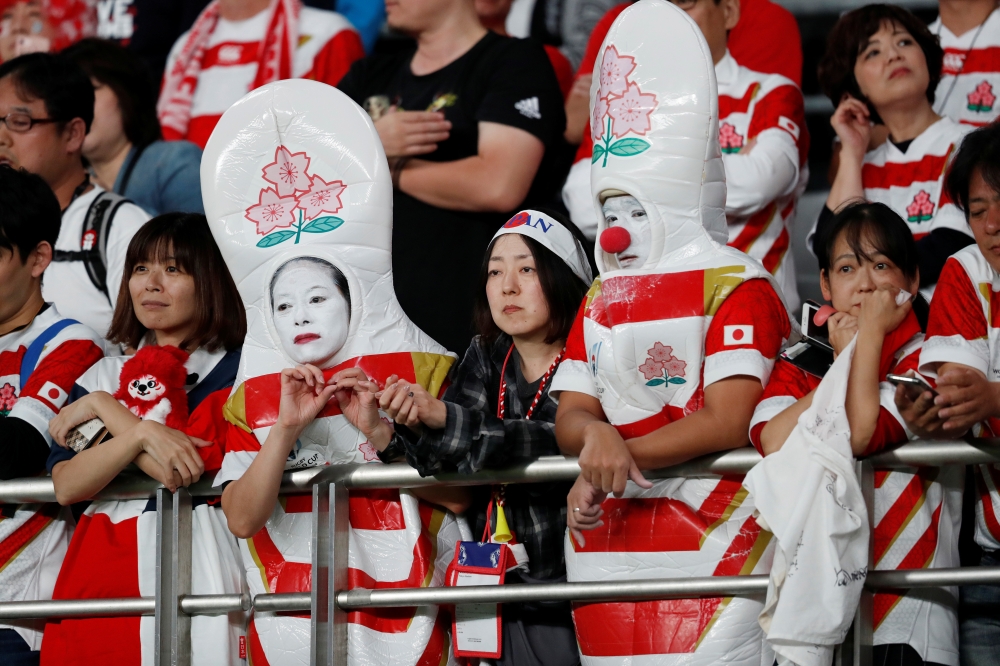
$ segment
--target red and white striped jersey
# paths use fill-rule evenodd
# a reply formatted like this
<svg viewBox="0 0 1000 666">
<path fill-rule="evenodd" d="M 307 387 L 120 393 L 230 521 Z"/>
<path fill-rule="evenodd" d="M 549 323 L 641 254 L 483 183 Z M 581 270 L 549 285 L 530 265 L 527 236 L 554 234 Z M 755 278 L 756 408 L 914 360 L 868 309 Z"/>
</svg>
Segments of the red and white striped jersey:
<svg viewBox="0 0 1000 666">
<path fill-rule="evenodd" d="M 156 596 L 156 499 L 145 500 L 95 501 L 85 511 L 76 528 L 53 592 L 53 598 L 66 599 Z M 134 666 L 151 663 L 154 647 L 154 617 L 66 619 L 46 622 L 40 660 L 45 666 L 107 663 Z M 240 594 L 242 573 L 235 539 L 229 531 L 219 498 L 195 498 L 192 519 L 192 594 Z M 238 647 L 244 632 L 242 613 L 231 616 L 197 616 L 191 619 L 192 664 L 199 666 L 243 666 Z M 227 423 L 222 420 L 222 409 L 229 391 L 225 389 L 212 392 L 191 413 L 186 434 L 214 442 L 212 446 L 198 448 L 207 472 L 217 470 L 221 464 Z M 110 357 L 96 364 L 76 384 L 85 392 L 117 390 L 121 368 L 129 357 Z M 196 350 L 185 365 L 190 372 L 198 371 L 203 383 L 226 353 Z"/>
<path fill-rule="evenodd" d="M 715 67 L 719 93 L 719 137 L 726 173 L 726 212 L 729 225 L 729 244 L 761 262 L 774 276 L 782 290 L 790 311 L 798 312 L 799 302 L 791 242 L 791 225 L 794 220 L 797 201 L 807 185 L 809 136 L 806 128 L 802 93 L 792 81 L 780 75 L 755 72 L 742 66 L 728 53 Z"/>
<path fill-rule="evenodd" d="M 421 501 L 405 490 L 351 491 L 349 498 L 349 586 L 372 589 L 441 586 L 457 541 L 472 539 L 466 524 L 455 516 Z M 348 614 L 349 663 L 358 665 L 411 666 L 452 663 L 447 620 L 435 605 L 416 608 L 354 611 Z M 251 538 L 238 540 L 251 593 L 308 592 L 311 588 L 312 496 L 281 497 L 265 527 Z M 256 456 L 278 414 L 281 375 L 271 374 L 249 378 L 235 390 L 227 404 L 227 417 L 230 421 L 225 460 L 216 485 L 241 478 Z M 336 401 L 331 401 L 301 436 L 286 462 L 286 469 L 348 463 L 379 462 L 374 448 L 343 416 Z M 310 634 L 308 615 L 254 613 L 248 632 L 249 655 L 253 664 L 296 665 L 308 662 Z M 382 383 L 394 373 L 437 394 L 453 361 L 452 357 L 424 352 L 399 352 L 358 357 L 323 372 L 328 378 L 345 367 L 361 367 L 369 377 Z"/>
<path fill-rule="evenodd" d="M 930 31 L 939 36 L 944 53 L 941 79 L 935 91 L 934 109 L 939 114 L 966 125 L 979 127 L 992 122 L 1000 113 L 997 97 L 1000 93 L 1000 11 L 994 10 L 981 25 L 956 36 L 938 19 L 929 26 Z"/>
<path fill-rule="evenodd" d="M 567 341 L 566 357 L 554 378 L 551 391 L 574 391 L 598 397 L 610 422 L 625 439 L 643 435 L 701 409 L 706 385 L 737 375 L 754 376 L 765 385 L 778 352 L 791 330 L 785 308 L 767 279 L 740 279 L 738 267 L 617 277 L 596 281 L 584 302 Z M 566 537 L 567 568 L 569 581 L 623 580 L 765 573 L 771 568 L 771 534 L 760 529 L 753 517 L 754 509 L 739 476 L 710 478 L 657 480 L 651 490 L 642 490 L 630 482 L 623 499 L 608 498 L 604 503 L 604 526 L 586 533 L 584 546 Z M 773 659 L 756 619 L 763 606 L 757 600 L 734 598 L 645 602 L 577 604 L 573 612 L 584 665 L 629 666 L 636 664 L 764 664 Z M 717 293 L 716 284 L 737 285 L 724 301 L 705 301 L 705 294 Z M 641 300 L 629 299 L 628 294 L 643 294 Z"/>
<path fill-rule="evenodd" d="M 961 520 L 963 472 L 961 467 L 876 470 L 874 548 L 875 570 L 959 567 L 957 543 Z M 926 661 L 958 666 L 957 591 L 953 588 L 942 588 L 937 595 L 876 593 L 874 603 L 875 645 L 907 643 Z M 894 403 L 895 387 L 884 379 L 888 372 L 900 374 L 917 368 L 924 336 L 912 310 L 902 324 L 885 337 L 880 368 L 880 411 L 875 432 L 865 453 L 874 453 L 890 445 L 906 441 L 911 436 Z M 815 389 L 822 380 L 780 358 L 751 421 L 751 441 L 761 453 L 760 434 L 767 422 Z"/>
<path fill-rule="evenodd" d="M 24 387 L 20 386 L 20 373 L 22 361 L 32 342 L 52 326 L 64 319 L 54 305 L 49 305 L 26 326 L 0 337 L 0 417 L 17 417 L 30 424 L 51 444 L 47 425 L 65 403 L 74 383 L 92 365 L 104 356 L 104 340 L 83 324 L 71 324 L 57 333 L 44 347 Z M 55 505 L 27 504 L 19 506 L 0 505 L 0 602 L 50 599 L 69 542 L 73 522 L 68 510 Z M 40 647 L 42 622 L 0 626 L 15 629 L 34 651 Z"/>
<path fill-rule="evenodd" d="M 164 139 L 187 139 L 203 148 L 222 114 L 251 90 L 257 74 L 260 45 L 268 25 L 269 12 L 263 11 L 244 21 L 229 21 L 220 17 L 206 48 L 191 106 L 191 116 L 186 137 L 165 127 Z M 303 6 L 299 18 L 299 38 L 292 69 L 294 77 L 314 79 L 335 86 L 355 61 L 365 55 L 359 35 L 344 17 L 334 12 Z M 189 37 L 186 31 L 176 41 L 166 65 L 166 71 L 171 71 L 178 52 Z"/>
<path fill-rule="evenodd" d="M 944 176 L 962 138 L 971 129 L 943 117 L 914 139 L 903 153 L 892 141 L 887 141 L 865 155 L 862 170 L 862 183 L 867 200 L 886 204 L 906 221 L 915 238 L 919 239 L 937 228 L 948 228 L 970 234 L 964 215 L 951 200 L 944 187 Z"/>
<path fill-rule="evenodd" d="M 982 372 L 990 382 L 1000 382 L 1000 316 L 1000 276 L 991 267 L 976 245 L 971 245 L 949 258 L 942 271 L 931 307 L 927 336 L 920 359 L 920 371 L 934 377 L 941 363 L 961 364 Z M 1000 465 L 978 465 L 976 469 L 977 489 L 980 499 L 977 505 L 976 542 L 982 547 L 992 551 L 1000 548 Z M 984 436 L 1000 436 L 1000 418 L 991 418 L 973 430 Z"/>
</svg>

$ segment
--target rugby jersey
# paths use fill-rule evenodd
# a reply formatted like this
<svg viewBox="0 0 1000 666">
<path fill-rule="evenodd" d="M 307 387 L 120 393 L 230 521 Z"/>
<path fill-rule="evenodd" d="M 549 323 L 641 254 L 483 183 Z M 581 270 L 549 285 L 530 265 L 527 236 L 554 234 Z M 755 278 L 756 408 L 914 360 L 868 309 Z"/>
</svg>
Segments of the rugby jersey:
<svg viewBox="0 0 1000 666">
<path fill-rule="evenodd" d="M 929 26 L 930 31 L 939 36 L 944 55 L 941 79 L 936 89 L 934 107 L 936 112 L 963 124 L 979 127 L 992 122 L 1000 113 L 997 97 L 1000 93 L 1000 11 L 994 10 L 980 26 L 969 30 L 959 36 L 955 35 L 938 19 Z"/>
<path fill-rule="evenodd" d="M 961 520 L 963 471 L 959 466 L 941 468 L 875 469 L 874 544 L 875 570 L 886 570 L 957 567 L 959 563 L 957 543 Z M 957 594 L 955 588 L 941 588 L 935 595 L 876 593 L 874 600 L 874 645 L 910 644 L 925 661 L 958 666 Z M 884 379 L 887 373 L 901 374 L 917 368 L 923 336 L 917 319 L 912 310 L 900 325 L 886 336 L 879 370 L 880 384 L 880 410 L 876 428 L 865 454 L 872 454 L 890 445 L 907 441 L 910 434 L 894 403 L 895 387 Z M 761 454 L 760 433 L 769 420 L 815 389 L 822 380 L 780 358 L 751 421 L 751 441 Z"/>
<path fill-rule="evenodd" d="M 792 81 L 781 76 L 758 73 L 742 66 L 728 53 L 715 67 L 719 92 L 719 137 L 726 174 L 727 195 L 726 210 L 729 227 L 729 244 L 761 262 L 774 276 L 782 290 L 790 310 L 798 311 L 799 303 L 791 241 L 791 226 L 794 220 L 797 201 L 807 186 L 809 136 L 806 128 L 802 93 Z M 748 153 L 739 152 L 751 142 L 757 142 Z"/>
<path fill-rule="evenodd" d="M 191 116 L 186 137 L 175 131 L 164 127 L 164 139 L 186 139 L 203 148 L 222 114 L 251 90 L 257 73 L 260 44 L 265 35 L 270 13 L 263 11 L 244 21 L 230 21 L 220 17 L 207 46 L 191 107 Z M 303 5 L 299 19 L 299 39 L 293 62 L 293 77 L 317 80 L 335 86 L 354 62 L 364 56 L 363 46 L 359 35 L 341 15 Z M 188 36 L 186 31 L 175 41 L 165 69 L 170 71 Z"/>
<path fill-rule="evenodd" d="M 972 245 L 953 255 L 945 264 L 930 311 L 926 338 L 920 358 L 920 371 L 934 377 L 940 363 L 955 363 L 970 367 L 982 372 L 990 382 L 1000 382 L 1000 331 L 997 313 L 1000 306 L 1000 276 L 991 267 L 976 246 Z M 1000 549 L 1000 465 L 976 465 L 977 495 L 975 541 L 988 552 Z M 974 434 L 984 436 L 1000 436 L 1000 418 L 994 417 L 974 428 Z"/>
<path fill-rule="evenodd" d="M 91 502 L 80 519 L 55 586 L 53 598 L 66 599 L 156 596 L 156 499 L 144 500 L 107 500 Z M 42 641 L 41 664 L 56 666 L 106 664 L 141 666 L 152 662 L 154 650 L 154 620 L 153 616 L 51 620 L 46 623 Z M 240 352 L 195 350 L 184 365 L 190 374 L 200 378 L 187 392 L 190 414 L 186 434 L 213 442 L 212 446 L 198 448 L 208 473 L 221 467 L 227 423 L 222 418 L 222 409 L 230 391 L 239 364 Z M 193 499 L 191 594 L 240 594 L 242 573 L 235 543 L 217 497 Z M 191 663 L 196 666 L 244 666 L 239 652 L 243 633 L 242 622 L 225 616 L 196 616 L 191 619 Z M 120 372 L 128 356 L 105 358 L 81 377 L 72 391 L 74 399 L 98 389 L 112 393 L 118 389 Z M 73 456 L 73 452 L 56 447 L 48 462 L 49 469 Z"/>
<path fill-rule="evenodd" d="M 44 347 L 24 386 L 20 385 L 21 364 L 32 342 L 53 326 L 65 321 L 54 305 L 48 305 L 26 326 L 0 337 L 0 417 L 17 417 L 33 426 L 51 445 L 48 424 L 66 402 L 70 391 L 80 375 L 104 356 L 103 340 L 93 331 L 80 323 L 73 323 L 60 330 Z M 24 504 L 20 505 L 0 505 L 0 602 L 41 600 L 50 598 L 72 531 L 72 516 L 56 504 Z M 19 623 L 15 626 L 0 624 L 0 628 L 16 630 L 32 650 L 38 650 L 41 641 L 40 622 Z"/>
</svg>

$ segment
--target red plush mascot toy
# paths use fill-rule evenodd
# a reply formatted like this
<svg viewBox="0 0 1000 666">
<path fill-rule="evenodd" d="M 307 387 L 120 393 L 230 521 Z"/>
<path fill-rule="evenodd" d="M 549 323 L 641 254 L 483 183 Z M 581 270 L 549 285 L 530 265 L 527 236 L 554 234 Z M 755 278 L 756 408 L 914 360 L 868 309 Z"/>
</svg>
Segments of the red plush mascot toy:
<svg viewBox="0 0 1000 666">
<path fill-rule="evenodd" d="M 187 397 L 184 388 L 188 372 L 184 365 L 189 356 L 187 352 L 175 347 L 150 345 L 142 348 L 123 365 L 120 377 L 120 385 L 114 397 L 140 419 L 155 421 L 180 431 L 187 425 L 188 415 Z"/>
</svg>

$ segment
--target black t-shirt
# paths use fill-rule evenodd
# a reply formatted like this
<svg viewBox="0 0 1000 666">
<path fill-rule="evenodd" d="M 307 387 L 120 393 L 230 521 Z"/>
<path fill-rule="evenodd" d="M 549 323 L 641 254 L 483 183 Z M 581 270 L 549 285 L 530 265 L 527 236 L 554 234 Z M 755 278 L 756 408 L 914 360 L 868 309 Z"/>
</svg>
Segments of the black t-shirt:
<svg viewBox="0 0 1000 666">
<path fill-rule="evenodd" d="M 371 56 L 356 62 L 337 86 L 363 107 L 396 105 L 403 110 L 441 110 L 452 124 L 450 135 L 434 152 L 419 157 L 431 161 L 454 161 L 478 154 L 478 122 L 490 122 L 512 126 L 533 134 L 545 144 L 546 152 L 523 207 L 543 205 L 556 194 L 565 175 L 558 167 L 565 117 L 558 81 L 543 48 L 534 41 L 509 38 L 489 33 L 460 58 L 431 74 L 415 76 L 410 69 L 414 48 L 400 53 Z M 394 192 L 393 264 L 396 293 L 405 312 L 417 325 L 450 350 L 462 353 L 472 336 L 471 315 L 484 253 L 494 233 L 513 213 L 470 213 L 436 208 L 398 191 Z"/>
</svg>

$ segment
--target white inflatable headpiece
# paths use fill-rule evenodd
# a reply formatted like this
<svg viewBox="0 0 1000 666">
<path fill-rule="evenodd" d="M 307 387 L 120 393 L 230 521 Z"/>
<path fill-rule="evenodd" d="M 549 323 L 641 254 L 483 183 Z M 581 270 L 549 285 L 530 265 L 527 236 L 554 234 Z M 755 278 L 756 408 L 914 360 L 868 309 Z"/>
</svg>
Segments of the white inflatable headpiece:
<svg viewBox="0 0 1000 666">
<path fill-rule="evenodd" d="M 683 11 L 666 0 L 642 0 L 624 11 L 613 24 L 598 53 L 591 90 L 591 127 L 595 144 L 591 169 L 591 188 L 599 219 L 598 236 L 607 227 L 600 205 L 610 195 L 630 194 L 645 207 L 651 227 L 651 251 L 642 269 L 654 270 L 684 263 L 712 245 L 724 245 L 729 238 L 725 214 L 726 189 L 725 175 L 718 138 L 718 96 L 714 65 L 709 48 L 697 24 Z M 602 276 L 608 269 L 599 243 L 594 253 Z"/>
<path fill-rule="evenodd" d="M 310 258 L 331 264 L 345 276 L 349 290 L 350 322 L 343 347 L 323 365 L 327 368 L 354 357 L 404 351 L 446 353 L 444 349 L 416 327 L 404 314 L 394 294 L 391 266 L 392 188 L 387 162 L 379 137 L 367 113 L 338 89 L 314 81 L 295 79 L 268 84 L 250 93 L 225 112 L 208 141 L 201 163 L 202 190 L 208 222 L 247 308 L 248 332 L 244 347 L 240 380 L 280 371 L 295 362 L 283 349 L 272 311 L 271 294 L 277 272 L 292 259 Z"/>
</svg>

